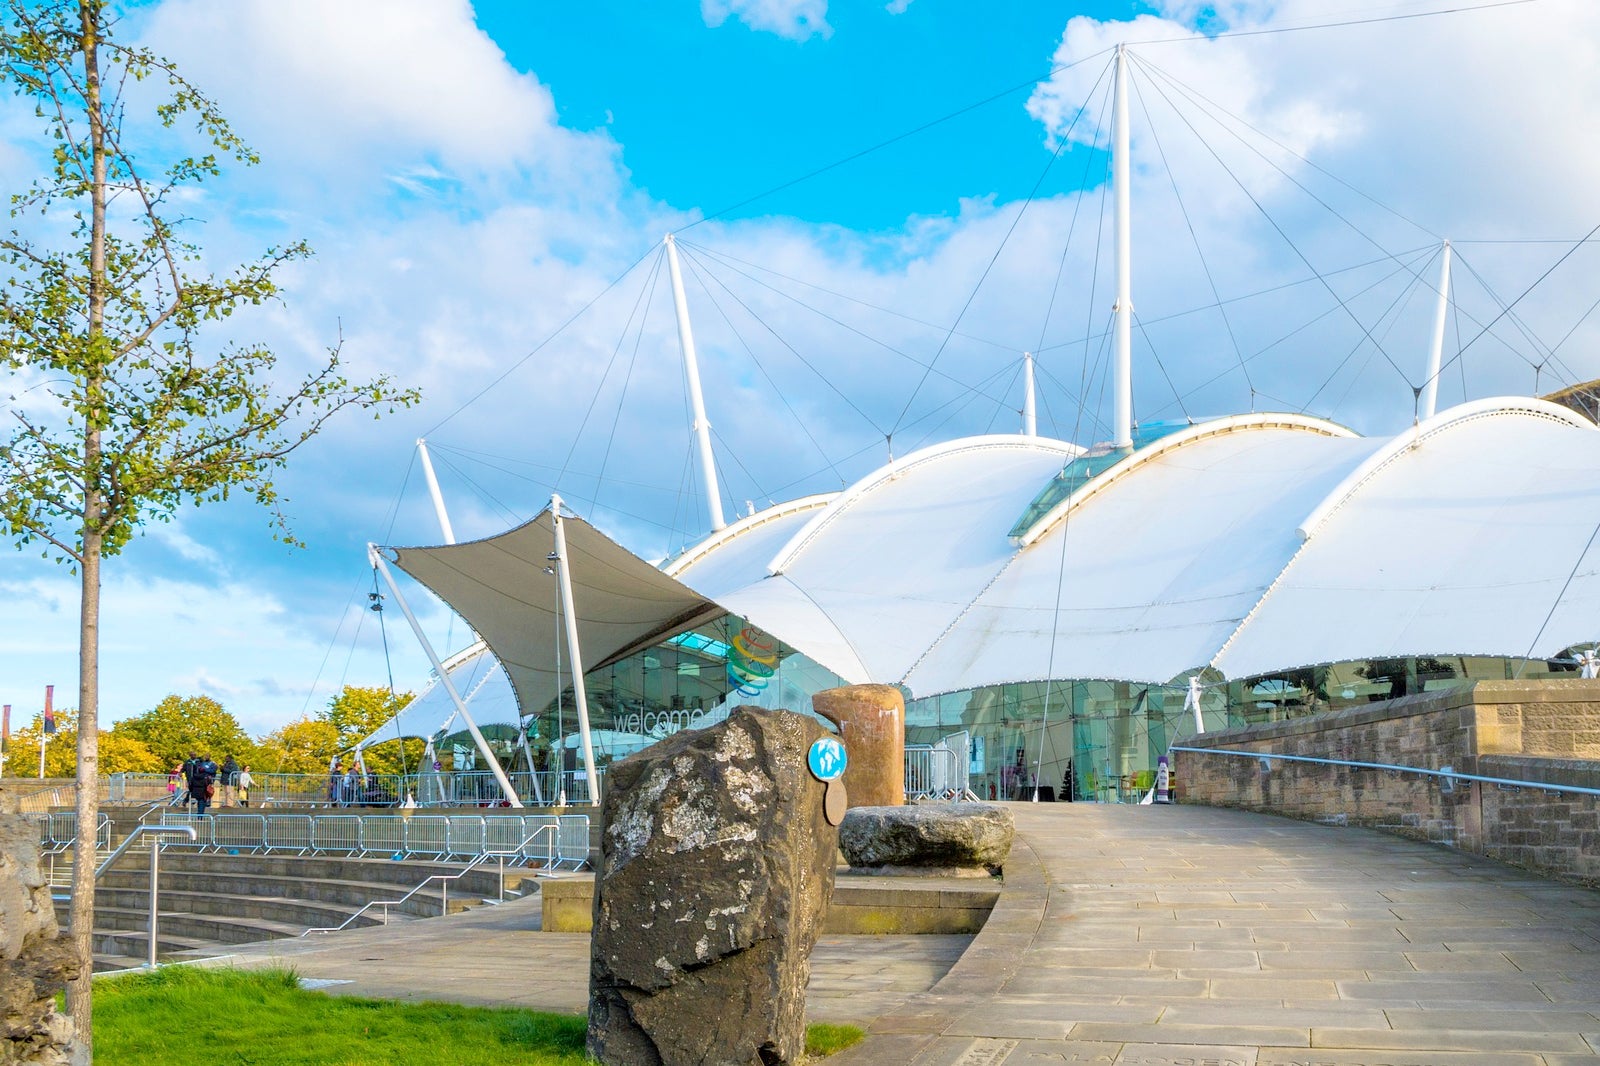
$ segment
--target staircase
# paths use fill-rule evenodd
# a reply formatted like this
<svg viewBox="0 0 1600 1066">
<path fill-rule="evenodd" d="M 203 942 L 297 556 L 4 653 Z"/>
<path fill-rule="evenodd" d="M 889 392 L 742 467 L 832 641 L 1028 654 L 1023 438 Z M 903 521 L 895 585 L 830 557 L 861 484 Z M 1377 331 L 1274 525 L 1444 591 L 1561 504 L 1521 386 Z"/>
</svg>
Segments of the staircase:
<svg viewBox="0 0 1600 1066">
<path fill-rule="evenodd" d="M 194 950 L 226 953 L 229 945 L 298 936 L 310 929 L 336 927 L 353 918 L 352 927 L 410 921 L 488 904 L 537 891 L 537 881 L 529 870 L 506 868 L 503 891 L 497 862 L 484 863 L 443 890 L 435 882 L 400 907 L 374 907 L 355 917 L 368 904 L 400 898 L 433 875 L 459 873 L 466 864 L 424 861 L 193 852 L 169 847 L 161 852 L 157 957 Z M 141 965 L 148 956 L 149 848 L 140 840 L 102 877 L 96 887 L 94 946 L 96 971 Z M 58 918 L 65 925 L 69 904 L 70 856 L 57 856 L 52 871 Z"/>
</svg>

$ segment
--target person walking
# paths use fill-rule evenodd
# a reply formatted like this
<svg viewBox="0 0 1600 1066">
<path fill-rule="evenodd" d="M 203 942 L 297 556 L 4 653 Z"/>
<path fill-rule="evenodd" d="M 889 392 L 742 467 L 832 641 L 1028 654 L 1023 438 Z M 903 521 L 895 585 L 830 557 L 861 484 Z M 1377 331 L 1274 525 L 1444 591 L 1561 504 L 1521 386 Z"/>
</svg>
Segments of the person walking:
<svg viewBox="0 0 1600 1066">
<path fill-rule="evenodd" d="M 241 806 L 246 808 L 250 807 L 249 795 L 250 789 L 254 787 L 255 782 L 251 773 L 249 764 L 244 764 L 238 776 L 238 798 Z"/>
<path fill-rule="evenodd" d="M 192 754 L 190 760 L 186 765 L 188 772 L 188 788 L 196 806 L 196 815 L 205 816 L 215 796 L 215 784 L 218 774 L 217 764 L 206 755 Z"/>
<path fill-rule="evenodd" d="M 220 806 L 224 808 L 230 808 L 238 806 L 238 792 L 240 767 L 230 752 L 226 757 L 220 769 L 221 791 L 221 799 Z"/>
</svg>

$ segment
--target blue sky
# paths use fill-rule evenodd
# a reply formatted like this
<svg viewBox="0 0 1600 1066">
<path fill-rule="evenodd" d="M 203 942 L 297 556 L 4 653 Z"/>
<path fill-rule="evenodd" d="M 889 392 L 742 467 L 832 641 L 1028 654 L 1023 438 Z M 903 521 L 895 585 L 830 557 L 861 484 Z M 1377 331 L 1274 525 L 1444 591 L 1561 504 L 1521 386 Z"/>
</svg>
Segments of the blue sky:
<svg viewBox="0 0 1600 1066">
<path fill-rule="evenodd" d="M 194 234 L 221 267 L 292 236 L 310 240 L 318 257 L 283 274 L 285 302 L 233 322 L 230 336 L 271 343 L 293 370 L 341 338 L 353 375 L 388 371 L 425 392 L 420 408 L 381 422 L 344 420 L 302 451 L 283 483 L 301 551 L 272 542 L 265 516 L 244 504 L 184 512 L 107 566 L 102 703 L 112 720 L 146 710 L 168 692 L 214 694 L 258 733 L 324 704 L 341 683 L 423 685 L 427 663 L 392 611 L 386 657 L 376 616 L 366 610 L 366 542 L 429 543 L 439 536 L 414 459 L 414 439 L 429 437 L 458 534 L 484 537 L 536 512 L 554 489 L 625 544 L 654 558 L 703 533 L 672 316 L 653 245 L 679 230 L 725 492 L 739 507 L 841 486 L 897 452 L 959 434 L 1016 429 L 1021 351 L 1040 350 L 1042 430 L 1091 443 L 1104 419 L 1102 324 L 1111 302 L 1103 212 L 1105 51 L 1120 40 L 1135 44 L 1135 406 L 1141 420 L 1301 407 L 1375 434 L 1409 425 L 1434 297 L 1427 289 L 1440 236 L 1457 239 L 1463 265 L 1449 344 L 1465 343 L 1546 269 L 1592 226 L 1600 162 L 1585 132 L 1600 128 L 1600 8 L 1575 0 L 1547 0 L 1449 16 L 1394 21 L 1442 6 L 1413 0 L 1115 4 L 685 0 L 647 4 L 439 0 L 161 0 L 136 7 L 123 27 L 168 55 L 216 98 L 264 162 L 207 187 L 192 204 Z M 1534 389 L 1596 375 L 1594 257 L 1582 249 L 1452 368 L 1441 402 Z M 21 552 L 2 559 L 0 698 L 31 714 L 48 682 L 74 703 L 76 593 L 67 573 Z M 13 188 L 39 163 L 36 126 L 11 100 L 0 107 L 0 175 Z M 912 137 L 730 211 L 733 205 L 1016 86 L 1023 87 Z M 416 604 L 440 645 L 460 646 L 465 628 L 418 590 Z M 1350 20 L 1365 24 L 1281 34 L 1255 32 Z M 1178 44 L 1196 29 L 1245 32 Z M 557 329 L 621 275 L 587 313 Z"/>
</svg>

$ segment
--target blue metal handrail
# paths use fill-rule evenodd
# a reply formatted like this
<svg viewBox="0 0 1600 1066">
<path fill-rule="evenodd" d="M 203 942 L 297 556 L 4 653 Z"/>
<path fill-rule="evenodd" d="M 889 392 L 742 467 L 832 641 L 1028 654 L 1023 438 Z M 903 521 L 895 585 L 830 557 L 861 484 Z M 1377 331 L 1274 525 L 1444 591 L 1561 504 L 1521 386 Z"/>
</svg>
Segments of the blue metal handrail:
<svg viewBox="0 0 1600 1066">
<path fill-rule="evenodd" d="M 1555 783 L 1529 781 L 1463 773 L 1450 768 L 1431 770 L 1399 765 L 1270 753 L 1194 747 L 1190 746 L 1172 746 L 1169 751 L 1236 756 L 1269 761 L 1276 760 L 1410 773 L 1425 776 L 1486 783 L 1518 788 L 1530 788 L 1553 792 L 1563 792 L 1600 796 L 1600 789 Z"/>
</svg>

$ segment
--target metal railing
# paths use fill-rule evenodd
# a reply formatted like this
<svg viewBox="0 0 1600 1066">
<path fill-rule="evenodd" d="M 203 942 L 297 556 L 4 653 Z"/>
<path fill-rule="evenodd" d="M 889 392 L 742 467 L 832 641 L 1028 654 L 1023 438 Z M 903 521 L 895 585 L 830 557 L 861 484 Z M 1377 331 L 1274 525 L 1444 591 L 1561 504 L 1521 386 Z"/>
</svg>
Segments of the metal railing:
<svg viewBox="0 0 1600 1066">
<path fill-rule="evenodd" d="M 343 930 L 374 908 L 383 908 L 383 924 L 387 926 L 391 907 L 403 905 L 433 882 L 439 881 L 441 896 L 441 916 L 448 914 L 448 885 L 458 880 L 491 858 L 499 858 L 499 900 L 503 903 L 505 896 L 505 864 L 507 858 L 520 857 L 538 837 L 546 836 L 551 852 L 556 847 L 557 825 L 549 824 L 539 827 L 510 849 L 482 851 L 464 869 L 448 874 L 435 874 L 425 879 L 397 900 L 380 900 L 367 903 L 338 926 L 308 929 L 300 935 L 307 936 L 313 933 L 329 933 Z"/>
<path fill-rule="evenodd" d="M 960 741 L 952 746 L 950 737 L 934 745 L 906 745 L 904 751 L 904 773 L 905 793 L 908 801 L 914 801 L 919 799 L 953 801 L 976 799 L 969 786 L 969 762 L 965 734 L 956 734 Z"/>
<path fill-rule="evenodd" d="M 510 849 L 528 863 L 539 862 L 544 868 L 581 867 L 589 858 L 589 816 L 582 815 L 354 814 L 316 812 L 307 814 L 227 813 L 198 816 L 163 810 L 160 824 L 190 826 L 196 831 L 192 847 L 201 852 L 251 853 L 334 854 L 358 857 L 458 859 L 505 851 L 511 841 L 545 840 L 543 850 L 519 845 Z"/>
<path fill-rule="evenodd" d="M 76 800 L 76 785 L 59 785 L 51 786 L 26 793 L 18 797 L 18 813 L 44 813 L 54 808 L 75 806 Z"/>
<path fill-rule="evenodd" d="M 253 785 L 248 792 L 250 809 L 277 806 L 382 807 L 403 805 L 410 796 L 419 807 L 500 807 L 510 803 L 496 776 L 490 771 L 437 772 L 405 774 L 368 774 L 354 779 L 326 774 L 252 773 Z M 581 771 L 531 773 L 519 772 L 507 775 L 523 805 L 554 806 L 563 795 L 569 805 L 589 805 L 591 795 Z M 176 805 L 185 792 L 181 781 L 173 792 L 168 791 L 170 775 L 122 773 L 104 779 L 103 795 L 108 803 L 121 804 L 168 801 Z M 71 785 L 42 790 L 36 804 L 38 810 L 71 804 Z M 218 781 L 217 801 L 222 798 L 222 782 Z"/>
<path fill-rule="evenodd" d="M 1170 751 L 1251 758 L 1263 762 L 1268 770 L 1272 761 L 1284 761 L 1413 774 L 1428 777 L 1493 784 L 1505 788 L 1531 788 L 1556 793 L 1569 793 L 1600 796 L 1600 788 L 1503 778 L 1459 772 L 1448 766 L 1433 770 L 1401 765 L 1272 753 L 1179 746 L 1173 746 Z"/>
<path fill-rule="evenodd" d="M 157 966 L 159 899 L 159 859 L 163 845 L 160 837 L 165 835 L 186 836 L 192 841 L 196 835 L 194 827 L 175 825 L 142 825 L 134 828 L 123 841 L 97 868 L 94 876 L 97 881 L 125 854 L 140 837 L 148 835 L 153 837 L 149 851 L 149 898 L 147 966 L 153 969 Z"/>
</svg>

